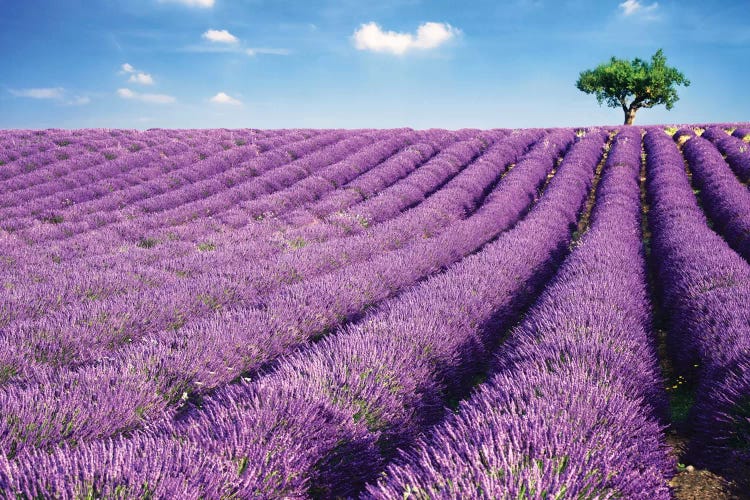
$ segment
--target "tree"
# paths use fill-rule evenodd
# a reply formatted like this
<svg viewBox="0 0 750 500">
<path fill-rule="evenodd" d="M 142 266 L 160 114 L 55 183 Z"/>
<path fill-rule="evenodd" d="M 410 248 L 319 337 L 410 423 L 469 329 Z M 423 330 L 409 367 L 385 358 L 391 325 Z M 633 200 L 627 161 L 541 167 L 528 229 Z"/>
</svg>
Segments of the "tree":
<svg viewBox="0 0 750 500">
<path fill-rule="evenodd" d="M 679 99 L 676 89 L 677 85 L 690 86 L 690 81 L 675 68 L 667 66 L 663 52 L 660 48 L 652 57 L 650 63 L 639 58 L 629 61 L 612 57 L 608 63 L 601 64 L 594 69 L 581 72 L 575 87 L 588 94 L 594 94 L 600 105 L 604 103 L 613 108 L 620 106 L 625 113 L 625 125 L 632 125 L 639 108 L 650 108 L 663 103 L 669 111 Z"/>
</svg>

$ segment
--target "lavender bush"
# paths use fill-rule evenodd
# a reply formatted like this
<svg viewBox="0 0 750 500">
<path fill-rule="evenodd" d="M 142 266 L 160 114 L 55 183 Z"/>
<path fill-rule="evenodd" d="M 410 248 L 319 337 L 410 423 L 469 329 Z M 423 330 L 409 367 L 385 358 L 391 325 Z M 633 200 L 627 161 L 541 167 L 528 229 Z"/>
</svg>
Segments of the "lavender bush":
<svg viewBox="0 0 750 500">
<path fill-rule="evenodd" d="M 462 498 L 510 497 L 514 498 L 617 497 L 635 498 L 647 491 L 650 498 L 670 498 L 666 484 L 672 468 L 658 421 L 664 414 L 665 396 L 650 328 L 650 312 L 640 231 L 638 175 L 640 169 L 641 131 L 627 128 L 615 137 L 598 190 L 590 229 L 520 325 L 510 335 L 495 359 L 492 378 L 450 418 L 388 469 L 379 483 L 369 488 L 367 497 Z"/>
<path fill-rule="evenodd" d="M 590 496 L 665 497 L 674 464 L 665 451 L 664 427 L 670 423 L 654 345 L 638 210 L 641 128 L 458 130 L 84 130 L 0 131 L 0 498 L 254 498 L 355 496 L 376 497 Z M 742 124 L 675 126 L 674 142 L 661 128 L 649 129 L 645 142 L 655 284 L 669 327 L 667 355 L 697 388 L 691 460 L 711 467 L 748 460 L 748 263 L 742 258 L 748 214 Z"/>
</svg>

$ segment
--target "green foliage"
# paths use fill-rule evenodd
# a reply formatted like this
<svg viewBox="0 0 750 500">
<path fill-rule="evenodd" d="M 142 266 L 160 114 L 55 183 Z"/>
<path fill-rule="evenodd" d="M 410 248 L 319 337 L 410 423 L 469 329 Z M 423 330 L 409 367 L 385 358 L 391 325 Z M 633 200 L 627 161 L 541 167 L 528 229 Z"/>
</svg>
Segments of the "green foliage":
<svg viewBox="0 0 750 500">
<path fill-rule="evenodd" d="M 307 243 L 305 239 L 301 237 L 295 237 L 288 242 L 288 247 L 293 250 L 294 250 L 305 247 Z"/>
<path fill-rule="evenodd" d="M 681 375 L 675 378 L 667 387 L 667 391 L 669 395 L 670 415 L 672 422 L 681 424 L 687 422 L 692 408 L 695 401 L 695 389 L 687 382 L 686 378 Z"/>
<path fill-rule="evenodd" d="M 669 111 L 679 99 L 676 89 L 678 85 L 690 86 L 690 82 L 682 73 L 675 68 L 667 66 L 663 52 L 660 48 L 652 57 L 650 62 L 637 58 L 629 61 L 612 57 L 608 63 L 601 64 L 594 69 L 581 72 L 575 87 L 588 94 L 594 94 L 600 105 L 605 103 L 610 107 L 621 107 L 626 112 L 633 112 L 641 108 L 648 108 L 664 104 Z"/>
<path fill-rule="evenodd" d="M 203 252 L 212 251 L 216 249 L 216 245 L 210 242 L 202 242 L 197 245 L 198 251 Z"/>
<path fill-rule="evenodd" d="M 9 364 L 0 364 L 0 384 L 4 383 L 10 379 L 18 373 L 18 370 L 16 366 Z"/>
</svg>

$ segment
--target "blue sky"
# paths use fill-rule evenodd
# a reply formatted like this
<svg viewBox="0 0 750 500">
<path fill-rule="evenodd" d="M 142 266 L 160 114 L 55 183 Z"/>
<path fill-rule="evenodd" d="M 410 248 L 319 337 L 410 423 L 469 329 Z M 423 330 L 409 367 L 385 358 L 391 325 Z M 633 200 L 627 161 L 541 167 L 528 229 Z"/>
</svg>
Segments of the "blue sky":
<svg viewBox="0 0 750 500">
<path fill-rule="evenodd" d="M 658 47 L 692 82 L 672 111 L 659 108 L 639 111 L 636 124 L 749 121 L 750 117 L 750 21 L 750 1 L 647 0 L 487 0 L 361 0 L 0 0 L 0 128 L 93 127 L 143 128 L 232 127 L 280 128 L 295 127 L 401 127 L 427 128 L 565 126 L 621 123 L 623 111 L 599 106 L 593 96 L 582 94 L 573 86 L 579 72 L 615 56 L 648 58 Z"/>
</svg>

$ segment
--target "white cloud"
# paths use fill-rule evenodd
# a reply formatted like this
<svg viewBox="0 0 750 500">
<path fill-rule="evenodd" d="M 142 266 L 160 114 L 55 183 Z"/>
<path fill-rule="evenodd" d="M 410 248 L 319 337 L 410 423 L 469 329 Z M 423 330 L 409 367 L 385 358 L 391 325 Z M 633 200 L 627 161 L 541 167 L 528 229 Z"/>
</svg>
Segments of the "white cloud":
<svg viewBox="0 0 750 500">
<path fill-rule="evenodd" d="M 131 98 L 135 98 L 136 93 L 126 88 L 121 88 L 117 90 L 117 93 L 120 97 L 128 99 Z"/>
<path fill-rule="evenodd" d="M 221 43 L 234 44 L 239 42 L 239 39 L 230 33 L 226 30 L 218 30 L 210 29 L 203 33 L 202 38 L 215 43 Z"/>
<path fill-rule="evenodd" d="M 442 23 L 428 22 L 419 26 L 417 30 L 417 36 L 414 42 L 414 47 L 420 49 L 430 49 L 438 47 L 452 38 L 460 32 L 448 24 Z"/>
<path fill-rule="evenodd" d="M 160 104 L 168 104 L 173 103 L 177 100 L 173 96 L 162 94 L 157 94 L 141 93 L 125 88 L 121 88 L 116 91 L 118 96 L 124 99 L 142 101 L 142 102 Z"/>
<path fill-rule="evenodd" d="M 242 104 L 242 102 L 234 98 L 223 92 L 216 93 L 216 95 L 209 99 L 210 102 L 219 104 L 240 105 Z"/>
<path fill-rule="evenodd" d="M 376 22 L 364 23 L 354 33 L 352 38 L 355 46 L 358 50 L 367 50 L 377 52 L 384 52 L 401 55 L 411 50 L 423 50 L 436 48 L 458 35 L 461 31 L 446 23 L 426 22 L 419 26 L 415 35 L 411 33 L 403 33 L 391 31 L 384 31 Z"/>
<path fill-rule="evenodd" d="M 74 95 L 70 97 L 68 91 L 61 87 L 56 87 L 52 88 L 39 88 L 17 89 L 9 89 L 10 93 L 15 96 L 35 99 L 52 100 L 65 105 L 71 105 L 75 106 L 88 104 L 92 101 L 89 96 Z"/>
<path fill-rule="evenodd" d="M 62 99 L 64 95 L 64 89 L 60 87 L 53 88 L 33 88 L 14 90 L 10 90 L 10 93 L 18 97 L 24 97 L 36 99 Z"/>
<path fill-rule="evenodd" d="M 289 49 L 279 48 L 260 48 L 249 48 L 245 50 L 246 54 L 250 56 L 253 56 L 261 54 L 270 55 L 279 55 L 284 56 L 292 54 Z"/>
<path fill-rule="evenodd" d="M 66 104 L 74 106 L 85 105 L 90 103 L 91 99 L 87 96 L 76 96 L 71 99 L 67 101 L 66 100 Z"/>
<path fill-rule="evenodd" d="M 125 63 L 121 65 L 121 70 L 118 74 L 131 74 L 127 82 L 134 83 L 145 85 L 152 85 L 155 83 L 153 78 L 151 74 L 142 71 L 137 69 L 129 63 Z"/>
<path fill-rule="evenodd" d="M 154 81 L 151 75 L 147 73 L 139 72 L 131 75 L 128 81 L 132 83 L 136 83 L 144 85 L 153 85 Z"/>
<path fill-rule="evenodd" d="M 651 14 L 658 8 L 658 3 L 656 2 L 647 6 L 642 4 L 639 0 L 626 0 L 618 5 L 625 16 L 630 16 L 636 14 L 636 13 Z"/>
<path fill-rule="evenodd" d="M 162 3 L 177 3 L 185 5 L 191 7 L 210 8 L 214 6 L 216 0 L 158 0 Z"/>
</svg>

